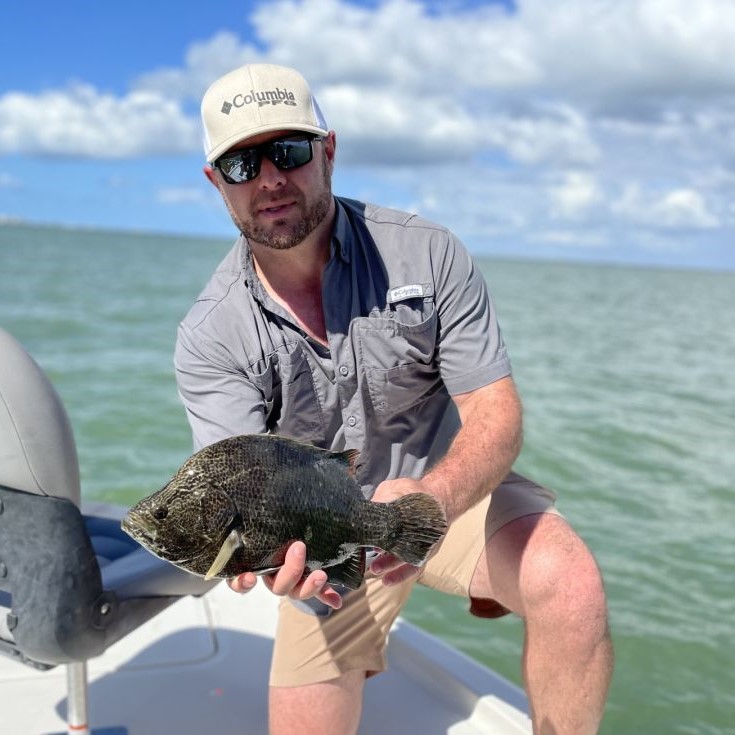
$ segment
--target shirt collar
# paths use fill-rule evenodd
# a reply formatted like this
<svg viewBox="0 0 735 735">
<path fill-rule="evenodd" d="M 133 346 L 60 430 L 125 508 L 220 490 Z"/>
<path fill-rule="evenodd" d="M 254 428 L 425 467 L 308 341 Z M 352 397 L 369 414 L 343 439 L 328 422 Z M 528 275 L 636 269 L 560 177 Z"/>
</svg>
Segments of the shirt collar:
<svg viewBox="0 0 735 735">
<path fill-rule="evenodd" d="M 253 294 L 262 302 L 266 295 L 265 291 L 255 270 L 254 263 L 247 239 L 242 233 L 237 242 L 240 252 L 240 258 L 244 280 L 246 284 Z"/>
<path fill-rule="evenodd" d="M 332 238 L 332 249 L 333 255 L 339 255 L 345 263 L 349 264 L 351 261 L 351 253 L 353 241 L 349 219 L 344 207 L 341 201 L 338 197 L 334 197 L 335 203 L 335 217 Z"/>
</svg>

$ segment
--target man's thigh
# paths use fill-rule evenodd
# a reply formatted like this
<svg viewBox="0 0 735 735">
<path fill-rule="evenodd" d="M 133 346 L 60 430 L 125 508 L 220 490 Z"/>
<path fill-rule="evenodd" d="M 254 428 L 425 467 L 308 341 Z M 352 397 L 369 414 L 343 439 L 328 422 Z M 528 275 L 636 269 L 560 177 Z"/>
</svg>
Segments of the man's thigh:
<svg viewBox="0 0 735 735">
<path fill-rule="evenodd" d="M 334 679 L 349 671 L 360 670 L 372 674 L 386 669 L 385 649 L 389 630 L 407 600 L 414 582 L 410 581 L 388 588 L 379 578 L 368 578 L 359 590 L 349 592 L 344 599 L 343 606 L 326 617 L 319 617 L 305 613 L 286 598 L 281 601 L 270 678 L 270 686 L 285 687 L 301 686 Z"/>
<path fill-rule="evenodd" d="M 419 583 L 444 592 L 468 598 L 470 602 L 470 612 L 479 617 L 495 618 L 510 612 L 487 593 L 480 596 L 470 594 L 471 586 L 478 566 L 483 564 L 488 544 L 498 531 L 520 518 L 546 513 L 560 515 L 555 507 L 555 496 L 552 491 L 512 472 L 489 496 L 461 516 L 453 523 L 435 555 L 429 561 L 418 579 Z"/>
</svg>

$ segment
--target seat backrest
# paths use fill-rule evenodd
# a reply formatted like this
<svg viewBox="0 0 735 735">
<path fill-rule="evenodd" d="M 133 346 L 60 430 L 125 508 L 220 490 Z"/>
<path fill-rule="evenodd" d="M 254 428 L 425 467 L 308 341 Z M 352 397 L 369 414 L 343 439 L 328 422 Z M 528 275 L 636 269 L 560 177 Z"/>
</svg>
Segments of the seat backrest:
<svg viewBox="0 0 735 735">
<path fill-rule="evenodd" d="M 80 501 L 79 467 L 74 439 L 68 416 L 56 391 L 41 369 L 17 340 L 0 327 L 0 484 L 29 493 L 67 498 L 79 507 Z"/>
<path fill-rule="evenodd" d="M 78 459 L 71 426 L 60 397 L 42 370 L 18 341 L 0 327 L 0 565 L 0 606 L 8 610 L 0 622 L 0 649 L 25 661 L 43 664 L 69 660 L 83 660 L 101 651 L 104 645 L 104 630 L 89 624 L 89 614 L 103 597 L 100 571 L 79 507 L 81 499 Z"/>
<path fill-rule="evenodd" d="M 207 592 L 213 585 L 155 557 L 123 534 L 118 521 L 87 518 L 81 512 L 78 460 L 71 426 L 61 400 L 44 373 L 16 339 L 0 328 L 0 652 L 39 668 L 89 659 L 103 653 L 106 648 L 182 596 Z M 113 559 L 107 558 L 111 544 L 119 549 Z"/>
</svg>

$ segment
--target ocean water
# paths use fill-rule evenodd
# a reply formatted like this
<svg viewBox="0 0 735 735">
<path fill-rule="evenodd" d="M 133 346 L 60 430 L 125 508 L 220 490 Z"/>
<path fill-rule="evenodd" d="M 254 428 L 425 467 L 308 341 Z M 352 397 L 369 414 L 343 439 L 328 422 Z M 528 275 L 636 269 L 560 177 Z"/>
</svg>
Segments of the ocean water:
<svg viewBox="0 0 735 735">
<path fill-rule="evenodd" d="M 735 273 L 655 270 L 610 266 L 478 259 L 496 303 L 525 407 L 525 445 L 517 468 L 556 490 L 560 509 L 592 548 L 606 579 L 617 663 L 602 733 L 721 735 L 735 730 Z M 171 358 L 176 326 L 230 243 L 222 240 L 0 225 L 0 324 L 20 339 L 50 376 L 65 403 L 75 431 L 85 497 L 128 504 L 158 488 L 191 452 L 189 431 L 176 394 Z M 418 588 L 409 603 L 406 616 L 519 684 L 522 622 L 511 617 L 489 622 L 469 618 L 464 601 Z"/>
</svg>

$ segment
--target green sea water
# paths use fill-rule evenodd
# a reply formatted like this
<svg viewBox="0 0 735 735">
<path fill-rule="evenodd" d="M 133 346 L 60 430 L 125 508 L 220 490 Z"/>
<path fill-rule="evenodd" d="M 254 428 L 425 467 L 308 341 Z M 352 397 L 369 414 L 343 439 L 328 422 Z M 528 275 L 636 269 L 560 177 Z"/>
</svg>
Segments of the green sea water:
<svg viewBox="0 0 735 735">
<path fill-rule="evenodd" d="M 517 468 L 557 491 L 560 509 L 592 548 L 606 577 L 617 665 L 602 733 L 719 735 L 735 732 L 735 274 L 592 265 L 477 259 L 493 293 L 524 404 L 526 441 Z M 75 431 L 85 498 L 129 504 L 159 487 L 191 452 L 190 434 L 175 389 L 171 357 L 177 324 L 229 246 L 228 241 L 0 225 L 0 323 L 21 341 L 48 373 L 65 403 Z M 408 605 L 407 617 L 520 684 L 522 622 L 513 618 L 487 622 L 469 618 L 464 601 L 418 588 Z"/>
</svg>

